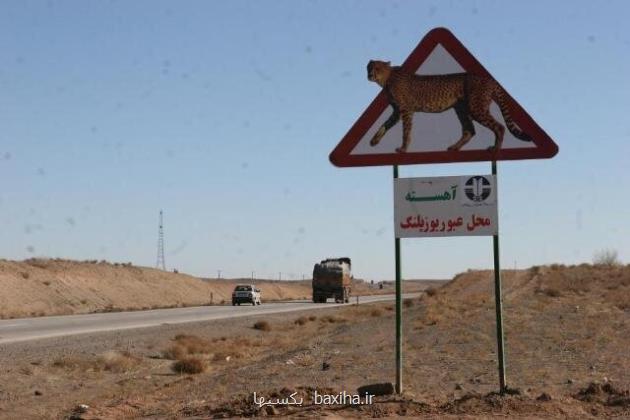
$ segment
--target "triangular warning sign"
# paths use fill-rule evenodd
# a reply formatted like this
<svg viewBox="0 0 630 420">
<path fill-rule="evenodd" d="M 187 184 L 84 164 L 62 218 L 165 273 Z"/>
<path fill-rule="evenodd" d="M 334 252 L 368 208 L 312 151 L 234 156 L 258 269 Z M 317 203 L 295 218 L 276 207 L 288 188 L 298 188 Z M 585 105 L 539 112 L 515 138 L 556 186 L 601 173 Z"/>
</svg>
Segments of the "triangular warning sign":
<svg viewBox="0 0 630 420">
<path fill-rule="evenodd" d="M 368 77 L 384 87 L 330 155 L 330 162 L 339 167 L 506 160 L 549 158 L 557 153 L 558 147 L 525 111 L 470 53 L 451 32 L 444 28 L 435 28 L 425 36 L 399 69 L 382 62 L 371 62 L 368 66 Z M 405 139 L 405 130 L 410 133 Z"/>
</svg>

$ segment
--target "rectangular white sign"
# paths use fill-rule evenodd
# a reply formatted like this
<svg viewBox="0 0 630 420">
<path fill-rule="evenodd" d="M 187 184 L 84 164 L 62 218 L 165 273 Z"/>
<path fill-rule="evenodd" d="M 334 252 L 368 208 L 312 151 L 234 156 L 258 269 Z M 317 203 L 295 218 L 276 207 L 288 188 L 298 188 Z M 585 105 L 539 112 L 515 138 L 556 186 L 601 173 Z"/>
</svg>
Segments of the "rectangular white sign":
<svg viewBox="0 0 630 420">
<path fill-rule="evenodd" d="M 495 176 L 491 175 L 471 175 L 465 176 L 410 178 L 394 178 L 394 206 L 395 234 L 396 238 L 419 237 L 478 236 L 491 236 L 498 233 L 498 219 Z"/>
</svg>

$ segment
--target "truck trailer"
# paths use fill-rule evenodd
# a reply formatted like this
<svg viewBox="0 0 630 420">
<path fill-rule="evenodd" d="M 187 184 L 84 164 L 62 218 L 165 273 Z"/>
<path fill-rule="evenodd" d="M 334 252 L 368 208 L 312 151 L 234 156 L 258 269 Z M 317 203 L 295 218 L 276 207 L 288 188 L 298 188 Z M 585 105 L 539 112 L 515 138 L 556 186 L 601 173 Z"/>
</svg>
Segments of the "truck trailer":
<svg viewBox="0 0 630 420">
<path fill-rule="evenodd" d="M 351 269 L 351 258 L 343 257 L 345 258 L 331 258 L 323 260 L 319 263 L 315 264 L 313 271 L 312 285 L 313 293 L 313 302 L 318 303 L 324 303 L 329 298 L 334 298 L 336 303 L 348 303 L 350 298 L 352 278 Z"/>
</svg>

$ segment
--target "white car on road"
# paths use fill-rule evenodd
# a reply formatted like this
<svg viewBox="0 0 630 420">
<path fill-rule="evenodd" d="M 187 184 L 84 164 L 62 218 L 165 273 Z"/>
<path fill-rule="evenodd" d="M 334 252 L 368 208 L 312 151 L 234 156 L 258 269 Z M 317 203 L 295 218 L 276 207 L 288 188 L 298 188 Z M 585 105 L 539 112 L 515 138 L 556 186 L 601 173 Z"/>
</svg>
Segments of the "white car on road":
<svg viewBox="0 0 630 420">
<path fill-rule="evenodd" d="M 253 305 L 261 305 L 261 291 L 253 285 L 237 285 L 234 290 L 232 294 L 232 306 L 243 303 L 250 303 Z"/>
</svg>

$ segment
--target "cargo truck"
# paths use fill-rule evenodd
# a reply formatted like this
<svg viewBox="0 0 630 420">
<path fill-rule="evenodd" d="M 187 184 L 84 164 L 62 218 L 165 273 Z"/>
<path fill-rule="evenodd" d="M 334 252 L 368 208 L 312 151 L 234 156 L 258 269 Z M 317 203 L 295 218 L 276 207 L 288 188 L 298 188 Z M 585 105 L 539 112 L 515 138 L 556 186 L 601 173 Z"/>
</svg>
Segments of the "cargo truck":
<svg viewBox="0 0 630 420">
<path fill-rule="evenodd" d="M 343 257 L 345 258 L 331 258 L 323 260 L 319 263 L 315 264 L 313 271 L 312 285 L 313 293 L 313 302 L 318 303 L 324 303 L 329 298 L 334 298 L 336 303 L 348 303 L 350 298 L 352 278 L 351 269 L 351 258 Z"/>
</svg>

